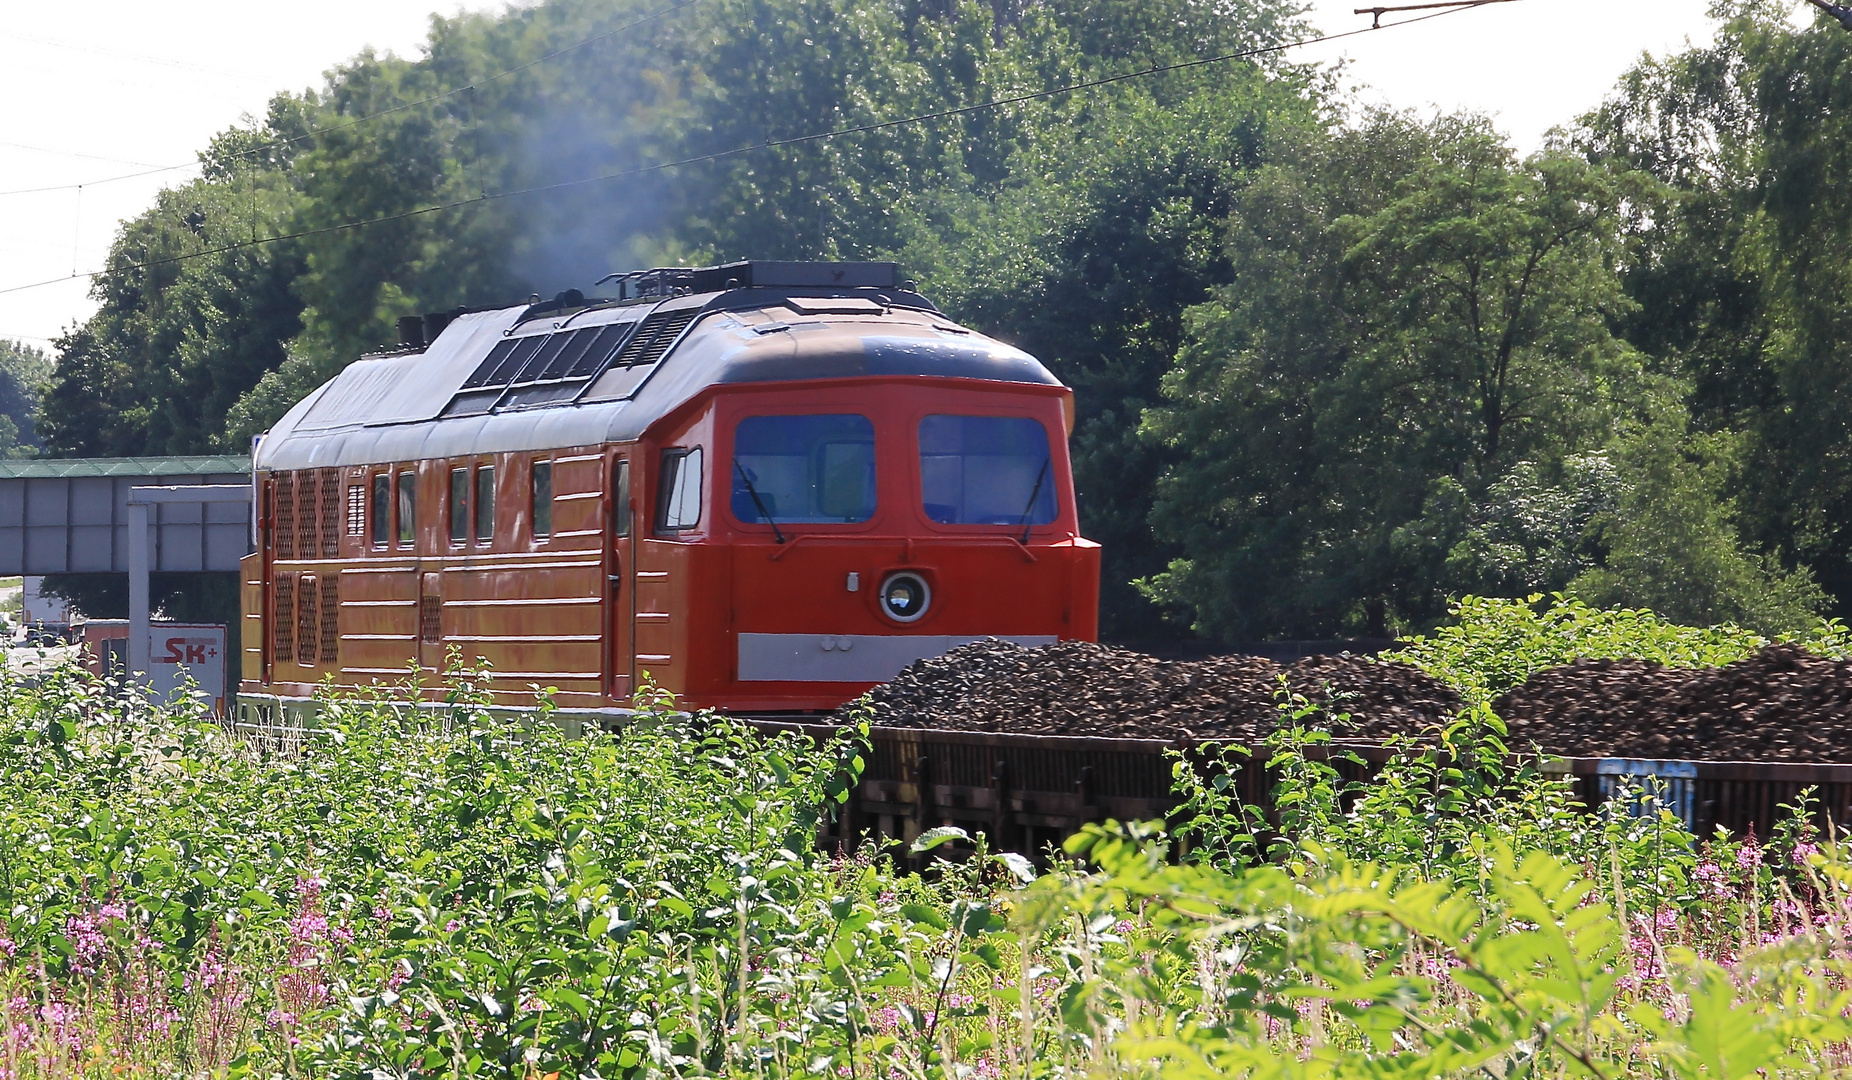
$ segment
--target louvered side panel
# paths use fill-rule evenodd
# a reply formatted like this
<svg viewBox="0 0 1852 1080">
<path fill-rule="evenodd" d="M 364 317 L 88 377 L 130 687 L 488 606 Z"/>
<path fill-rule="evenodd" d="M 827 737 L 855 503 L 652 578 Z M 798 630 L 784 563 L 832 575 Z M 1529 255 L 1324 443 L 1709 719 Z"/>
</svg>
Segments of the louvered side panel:
<svg viewBox="0 0 1852 1080">
<path fill-rule="evenodd" d="M 299 588 L 297 630 L 297 661 L 304 666 L 316 665 L 319 636 L 318 580 L 313 574 L 304 574 L 301 578 Z"/>
<path fill-rule="evenodd" d="M 297 558 L 308 559 L 315 558 L 318 550 L 317 470 L 302 470 L 295 473 L 295 549 Z"/>
<path fill-rule="evenodd" d="M 340 667 L 339 650 L 339 575 L 330 573 L 321 576 L 320 660 L 331 667 Z"/>
<path fill-rule="evenodd" d="M 296 624 L 294 596 L 294 576 L 285 574 L 275 577 L 274 592 L 272 638 L 272 665 L 281 665 L 295 660 L 294 632 Z"/>
<path fill-rule="evenodd" d="M 291 472 L 279 472 L 274 477 L 274 505 L 272 533 L 277 559 L 295 559 L 296 514 L 295 505 L 295 474 Z"/>
<path fill-rule="evenodd" d="M 342 514 L 339 470 L 331 468 L 322 470 L 319 478 L 320 492 L 320 554 L 322 558 L 334 558 L 339 555 L 342 526 Z"/>
</svg>

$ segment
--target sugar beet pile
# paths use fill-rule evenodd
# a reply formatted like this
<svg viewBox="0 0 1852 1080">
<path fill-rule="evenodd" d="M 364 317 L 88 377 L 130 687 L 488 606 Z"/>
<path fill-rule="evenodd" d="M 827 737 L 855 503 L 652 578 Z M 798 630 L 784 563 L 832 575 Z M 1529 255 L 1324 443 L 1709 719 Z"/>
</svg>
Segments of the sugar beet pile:
<svg viewBox="0 0 1852 1080">
<path fill-rule="evenodd" d="M 1235 656 L 1196 661 L 1164 661 L 1129 650 L 1090 643 L 1068 642 L 1029 649 L 990 639 L 962 646 L 939 658 L 917 662 L 870 694 L 876 723 L 893 726 L 1025 733 L 1147 738 L 1250 739 L 1261 737 L 1277 723 L 1276 691 L 1284 674 L 1293 690 L 1322 703 L 1339 694 L 1335 710 L 1349 712 L 1365 735 L 1419 730 L 1454 716 L 1462 703 L 1450 688 L 1413 667 L 1352 657 L 1312 657 L 1285 668 L 1259 657 Z"/>
<path fill-rule="evenodd" d="M 1463 705 L 1455 691 L 1412 666 L 1349 656 L 1312 657 L 1284 667 L 1258 657 L 1226 657 L 1197 661 L 1165 661 L 1111 646 L 1069 642 L 1033 649 L 985 640 L 915 664 L 870 694 L 874 723 L 893 726 L 1040 734 L 1257 742 L 1277 725 L 1279 680 L 1331 714 L 1349 715 L 1331 728 L 1342 739 L 1376 740 L 1398 733 L 1419 734 L 1453 718 Z M 1792 646 L 1776 645 L 1721 669 L 1673 669 L 1641 661 L 1587 660 L 1537 673 L 1493 703 L 1509 727 L 1513 749 L 1535 746 L 1563 756 L 1615 756 L 1720 760 L 1852 762 L 1852 662 L 1823 659 Z"/>
</svg>

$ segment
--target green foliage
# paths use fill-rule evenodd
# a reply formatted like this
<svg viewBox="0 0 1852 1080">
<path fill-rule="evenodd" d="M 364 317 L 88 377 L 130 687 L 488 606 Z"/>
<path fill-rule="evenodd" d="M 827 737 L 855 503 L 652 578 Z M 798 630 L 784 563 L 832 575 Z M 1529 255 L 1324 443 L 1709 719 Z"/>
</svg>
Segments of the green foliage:
<svg viewBox="0 0 1852 1080">
<path fill-rule="evenodd" d="M 1246 750 L 1216 746 L 1175 760 L 1172 789 L 1183 801 L 1173 818 L 1185 861 L 1232 871 L 1264 863 L 1283 865 L 1300 875 L 1343 861 L 1404 868 L 1422 879 L 1477 883 L 1483 892 L 1488 855 L 1495 847 L 1538 852 L 1608 870 L 1616 894 L 1662 905 L 1692 900 L 1689 873 L 1697 862 L 1692 837 L 1653 791 L 1618 796 L 1598 816 L 1586 813 L 1569 778 L 1537 756 L 1514 757 L 1503 722 L 1484 705 L 1473 706 L 1447 725 L 1373 747 L 1373 766 L 1358 754 L 1364 747 L 1338 743 L 1349 717 L 1327 713 L 1282 686 L 1277 727 L 1266 740 L 1265 753 L 1248 762 Z M 1268 788 L 1264 807 L 1242 803 L 1235 781 L 1239 770 L 1261 770 Z M 1793 851 L 1810 812 L 1804 800 L 1790 812 L 1788 830 L 1773 838 L 1774 850 Z M 1357 767 L 1368 779 L 1345 780 L 1344 763 Z"/>
<path fill-rule="evenodd" d="M 1852 537 L 1835 523 L 1844 520 L 1852 479 L 1844 465 L 1847 433 L 1831 403 L 1848 385 L 1845 343 L 1852 328 L 1835 298 L 1846 288 L 1843 252 L 1852 233 L 1852 209 L 1839 182 L 1846 120 L 1836 105 L 1848 82 L 1848 43 L 1842 28 L 1823 16 L 1799 30 L 1779 4 L 1742 0 L 1716 6 L 1721 25 L 1713 43 L 1642 62 L 1624 78 L 1608 102 L 1582 120 L 1575 140 L 1590 159 L 1648 172 L 1664 184 L 1659 195 L 1639 203 L 1627 219 L 1621 277 L 1635 305 L 1619 319 L 1622 335 L 1686 385 L 1684 406 L 1697 430 L 1720 436 L 1708 451 L 1699 439 L 1683 479 L 1661 476 L 1652 482 L 1690 488 L 1709 458 L 1741 471 L 1725 488 L 1738 520 L 1733 528 L 1761 551 L 1780 553 L 1784 566 L 1804 565 L 1827 594 L 1844 598 L 1852 585 Z M 1695 573 L 1739 578 L 1744 570 L 1707 553 L 1701 539 L 1692 555 Z M 1696 514 L 1666 521 L 1683 534 Z M 1644 557 L 1677 562 L 1643 542 Z M 1665 457 L 1653 453 L 1649 468 L 1665 471 Z"/>
<path fill-rule="evenodd" d="M 1535 594 L 1524 601 L 1466 596 L 1451 611 L 1457 621 L 1411 641 L 1383 658 L 1411 663 L 1460 691 L 1469 701 L 1487 702 L 1523 682 L 1538 670 L 1564 665 L 1578 658 L 1623 658 L 1647 660 L 1673 667 L 1718 667 L 1746 657 L 1768 642 L 1751 631 L 1728 625 L 1701 627 L 1679 625 L 1646 609 L 1601 609 L 1559 594 L 1548 601 Z"/>
<path fill-rule="evenodd" d="M 1045 933 L 1076 907 L 1095 923 L 1130 919 L 1137 943 L 1090 978 L 1092 998 L 1128 1018 L 1112 1049 L 1116 1063 L 1143 1063 L 1165 1076 L 1439 1077 L 1477 1072 L 1618 1077 L 1652 1061 L 1681 1076 L 1745 1076 L 1763 1068 L 1809 1071 L 1812 1056 L 1848 1035 L 1837 965 L 1802 960 L 1806 947 L 1782 946 L 1750 952 L 1732 972 L 1681 949 L 1667 955 L 1669 982 L 1690 996 L 1676 1009 L 1630 1003 L 1621 978 L 1628 937 L 1615 912 L 1570 866 L 1541 852 L 1520 855 L 1500 843 L 1487 848 L 1480 890 L 1410 876 L 1394 867 L 1340 860 L 1302 876 L 1271 865 L 1230 874 L 1199 865 L 1165 865 L 1158 847 L 1109 823 L 1075 837 L 1068 849 L 1091 858 L 1100 870 L 1077 881 L 1050 876 L 1029 889 L 1018 909 L 1018 920 Z"/>
<path fill-rule="evenodd" d="M 41 444 L 35 428 L 40 401 L 52 372 L 52 359 L 41 350 L 20 342 L 0 339 L 0 458 L 33 456 Z"/>
<path fill-rule="evenodd" d="M 1430 564 L 1436 556 L 1403 536 L 1437 479 L 1451 477 L 1475 497 L 1516 463 L 1598 447 L 1619 408 L 1645 384 L 1638 356 L 1608 333 L 1607 319 L 1625 303 L 1608 268 L 1620 203 L 1639 183 L 1551 153 L 1521 163 L 1483 120 L 1449 116 L 1425 125 L 1399 114 L 1376 113 L 1359 127 L 1310 144 L 1255 183 L 1231 220 L 1229 249 L 1237 281 L 1193 314 L 1189 339 L 1163 386 L 1169 404 L 1146 414 L 1147 434 L 1181 455 L 1160 487 L 1153 519 L 1160 535 L 1177 538 L 1186 554 L 1143 586 L 1154 599 L 1191 610 L 1197 631 L 1227 638 L 1345 633 L 1381 635 L 1439 617 L 1447 597 Z"/>
<path fill-rule="evenodd" d="M 1621 475 L 1627 477 L 1612 507 L 1589 523 L 1606 550 L 1601 562 L 1582 571 L 1565 589 L 1598 605 L 1651 608 L 1670 620 L 1701 624 L 1735 623 L 1771 636 L 1799 630 L 1815 622 L 1827 599 L 1806 568 L 1786 570 L 1775 557 L 1742 550 L 1735 501 L 1728 493 L 1739 486 L 1741 437 L 1728 433 L 1686 433 L 1682 412 L 1673 421 L 1664 420 L 1621 434 L 1614 456 Z"/>
<path fill-rule="evenodd" d="M 6 954 L 45 957 L 56 977 L 82 982 L 97 963 L 81 929 L 116 904 L 127 936 L 157 946 L 159 980 L 178 989 L 213 947 L 251 961 L 281 946 L 319 949 L 336 970 L 313 973 L 323 991 L 311 1016 L 290 1005 L 288 978 L 255 989 L 257 1007 L 292 1013 L 272 1033 L 285 1040 L 342 1028 L 326 1010 L 354 995 L 371 996 L 357 1023 L 363 1031 L 395 969 L 410 979 L 402 993 L 484 1024 L 481 1046 L 529 1047 L 540 1037 L 603 1061 L 613 1024 L 630 1025 L 630 1008 L 563 1033 L 522 1023 L 542 1016 L 513 1009 L 529 991 L 561 994 L 552 1004 L 570 1006 L 580 980 L 650 935 L 686 930 L 760 881 L 798 874 L 812 888 L 819 861 L 811 846 L 817 825 L 856 768 L 853 750 L 817 749 L 793 739 L 763 741 L 730 721 L 672 713 L 663 700 L 617 736 L 570 740 L 549 723 L 514 730 L 478 712 L 480 673 L 458 672 L 446 711 L 411 710 L 370 698 L 330 698 L 309 730 L 277 730 L 250 745 L 192 711 L 152 711 L 65 667 L 36 687 L 0 673 L 0 894 Z M 397 1015 L 392 1045 L 440 1055 L 453 1046 L 442 1032 Z M 325 939 L 302 929 L 304 912 L 324 920 Z"/>
<path fill-rule="evenodd" d="M 1768 644 L 1770 640 L 1742 627 L 1726 623 L 1709 626 L 1681 625 L 1650 610 L 1629 608 L 1597 608 L 1575 598 L 1559 594 L 1547 598 L 1534 594 L 1523 601 L 1467 596 L 1452 607 L 1453 623 L 1412 639 L 1382 659 L 1411 663 L 1458 690 L 1470 703 L 1486 703 L 1528 679 L 1533 673 L 1584 658 L 1640 659 L 1674 667 L 1718 667 L 1740 660 Z M 1841 657 L 1852 645 L 1846 627 L 1836 620 L 1816 620 L 1808 630 L 1784 635 L 1777 640 L 1792 641 L 1820 656 Z"/>
<path fill-rule="evenodd" d="M 451 666 L 436 709 L 393 705 L 390 696 L 325 695 L 313 724 L 232 732 L 186 708 L 158 711 L 68 668 L 33 686 L 0 672 L 0 1016 L 19 1076 L 147 1075 L 920 1077 L 1291 1075 L 1444 1077 L 1475 1075 L 1799 1075 L 1847 1045 L 1843 944 L 1852 861 L 1797 824 L 1766 846 L 1722 837 L 1700 848 L 1663 812 L 1569 815 L 1560 782 L 1509 765 L 1495 720 L 1472 714 L 1427 746 L 1406 745 L 1369 790 L 1345 783 L 1304 699 L 1281 698 L 1287 725 L 1267 751 L 1283 797 L 1272 821 L 1241 810 L 1224 841 L 1173 864 L 1156 826 L 1089 825 L 1044 872 L 951 826 L 924 830 L 913 848 L 962 856 L 927 879 L 899 874 L 869 845 L 852 858 L 815 851 L 817 827 L 860 774 L 864 727 L 828 744 L 759 735 L 721 716 L 676 714 L 663 694 L 643 694 L 633 727 L 570 739 L 543 718 L 513 725 L 481 714 L 487 672 Z M 1229 806 L 1211 782 L 1195 805 L 1206 827 Z"/>
</svg>

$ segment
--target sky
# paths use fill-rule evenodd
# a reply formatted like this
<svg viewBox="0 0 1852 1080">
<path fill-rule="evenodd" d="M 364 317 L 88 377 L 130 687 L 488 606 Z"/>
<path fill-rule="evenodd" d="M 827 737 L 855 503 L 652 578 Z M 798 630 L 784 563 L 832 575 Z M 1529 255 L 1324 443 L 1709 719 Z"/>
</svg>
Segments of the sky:
<svg viewBox="0 0 1852 1080">
<path fill-rule="evenodd" d="M 145 209 L 163 186 L 191 179 L 194 154 L 214 134 L 261 110 L 273 92 L 319 86 L 323 71 L 366 48 L 418 57 L 432 11 L 457 12 L 455 0 L 327 0 L 290 5 L 239 0 L 93 0 L 80 9 L 48 4 L 11 5 L 0 35 L 0 99 L 15 104 L 0 114 L 0 335 L 42 347 L 94 310 L 83 273 L 101 266 L 119 222 Z M 1360 100 L 1422 111 L 1472 109 L 1492 115 L 1521 151 L 1534 150 L 1548 129 L 1599 103 L 1621 73 L 1645 52 L 1661 54 L 1710 39 L 1707 0 L 1514 0 L 1303 48 L 1300 59 L 1343 63 Z M 1311 19 L 1328 34 L 1367 27 L 1371 19 L 1351 9 L 1390 0 L 1312 0 Z M 463 10 L 499 10 L 504 4 L 471 2 Z M 117 179 L 178 164 L 186 167 Z"/>
</svg>

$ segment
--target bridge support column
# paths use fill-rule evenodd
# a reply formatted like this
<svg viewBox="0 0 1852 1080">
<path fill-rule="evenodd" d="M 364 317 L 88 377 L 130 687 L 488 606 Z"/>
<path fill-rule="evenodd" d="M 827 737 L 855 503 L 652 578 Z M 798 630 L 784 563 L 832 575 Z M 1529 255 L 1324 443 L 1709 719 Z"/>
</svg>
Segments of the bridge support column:
<svg viewBox="0 0 1852 1080">
<path fill-rule="evenodd" d="M 149 504 L 136 498 L 144 489 L 133 489 L 128 503 L 129 629 L 127 655 L 129 678 L 137 680 L 145 679 L 150 669 L 150 550 L 151 546 Z"/>
</svg>

